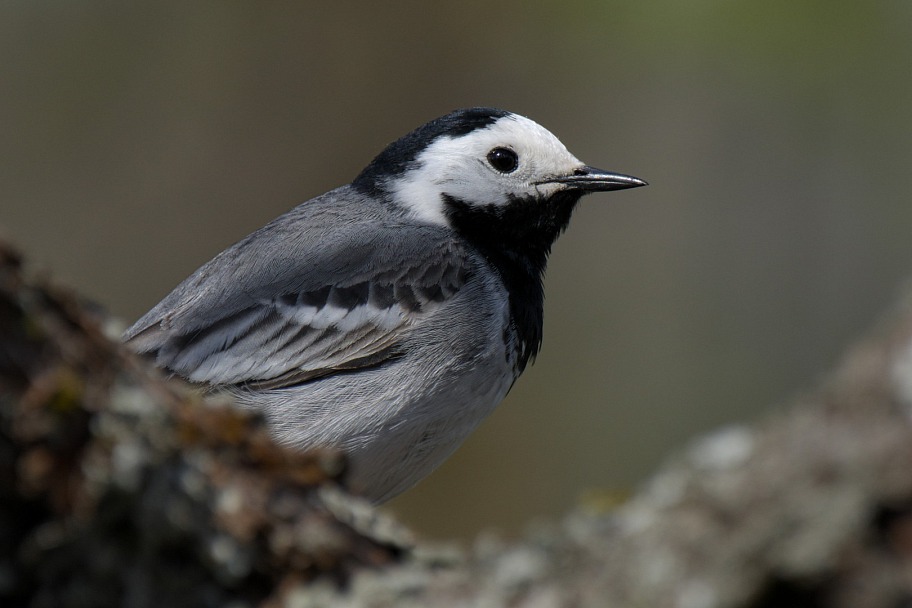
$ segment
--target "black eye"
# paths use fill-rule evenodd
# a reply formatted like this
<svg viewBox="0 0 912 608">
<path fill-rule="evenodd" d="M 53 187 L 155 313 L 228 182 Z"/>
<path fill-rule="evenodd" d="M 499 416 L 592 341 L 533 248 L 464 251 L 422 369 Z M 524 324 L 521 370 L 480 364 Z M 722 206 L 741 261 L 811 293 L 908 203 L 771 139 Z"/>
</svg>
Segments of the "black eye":
<svg viewBox="0 0 912 608">
<path fill-rule="evenodd" d="M 517 169 L 518 163 L 518 156 L 514 151 L 507 148 L 498 147 L 491 150 L 487 155 L 487 160 L 494 169 L 502 173 L 510 173 Z"/>
</svg>

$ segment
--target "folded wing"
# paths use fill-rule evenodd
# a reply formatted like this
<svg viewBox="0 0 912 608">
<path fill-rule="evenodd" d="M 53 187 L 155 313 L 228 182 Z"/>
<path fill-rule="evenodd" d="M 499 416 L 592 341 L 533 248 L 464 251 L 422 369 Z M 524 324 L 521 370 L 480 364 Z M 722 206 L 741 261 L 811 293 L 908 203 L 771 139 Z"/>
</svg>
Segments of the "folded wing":
<svg viewBox="0 0 912 608">
<path fill-rule="evenodd" d="M 403 341 L 413 326 L 459 291 L 467 277 L 465 253 L 459 245 L 431 227 L 417 229 L 400 227 L 409 233 L 387 234 L 375 224 L 368 230 L 357 222 L 324 226 L 318 239 L 312 232 L 321 219 L 318 198 L 287 214 L 285 222 L 270 224 L 219 255 L 191 276 L 124 334 L 125 341 L 134 350 L 153 358 L 157 365 L 194 382 L 215 385 L 247 385 L 263 388 L 274 388 L 309 381 L 323 376 L 373 366 L 403 353 Z"/>
</svg>

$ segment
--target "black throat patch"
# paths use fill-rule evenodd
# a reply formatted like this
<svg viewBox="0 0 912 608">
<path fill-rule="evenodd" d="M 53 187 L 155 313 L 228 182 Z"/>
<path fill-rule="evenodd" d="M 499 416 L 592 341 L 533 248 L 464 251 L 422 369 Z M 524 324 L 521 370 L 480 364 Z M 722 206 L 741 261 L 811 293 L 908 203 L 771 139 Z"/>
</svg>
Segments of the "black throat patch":
<svg viewBox="0 0 912 608">
<path fill-rule="evenodd" d="M 478 205 L 444 194 L 444 210 L 453 228 L 480 252 L 501 278 L 508 292 L 511 320 L 519 338 L 518 371 L 523 371 L 530 360 L 538 354 L 542 339 L 543 311 L 543 292 L 542 279 L 552 245 L 567 225 L 574 209 L 581 196 L 579 192 L 565 191 L 548 198 L 515 198 L 505 205 Z"/>
</svg>

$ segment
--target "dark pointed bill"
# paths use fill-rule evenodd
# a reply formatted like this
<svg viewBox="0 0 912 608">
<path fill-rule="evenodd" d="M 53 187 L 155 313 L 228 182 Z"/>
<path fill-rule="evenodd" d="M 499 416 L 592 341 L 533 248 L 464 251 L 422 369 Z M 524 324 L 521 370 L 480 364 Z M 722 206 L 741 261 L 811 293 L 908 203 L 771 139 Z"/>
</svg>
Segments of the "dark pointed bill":
<svg viewBox="0 0 912 608">
<path fill-rule="evenodd" d="M 555 177 L 541 183 L 560 183 L 586 192 L 607 191 L 612 191 L 633 188 L 648 185 L 646 181 L 632 176 L 606 171 L 589 166 L 583 166 L 570 175 Z"/>
</svg>

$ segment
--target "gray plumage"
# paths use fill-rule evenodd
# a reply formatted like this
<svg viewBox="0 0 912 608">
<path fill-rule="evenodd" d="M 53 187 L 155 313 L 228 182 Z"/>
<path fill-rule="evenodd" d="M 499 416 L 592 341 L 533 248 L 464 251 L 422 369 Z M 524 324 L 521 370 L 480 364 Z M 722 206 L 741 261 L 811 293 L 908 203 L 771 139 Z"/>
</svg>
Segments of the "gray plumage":
<svg viewBox="0 0 912 608">
<path fill-rule="evenodd" d="M 278 441 L 303 449 L 326 446 L 342 449 L 350 456 L 350 488 L 379 503 L 408 488 L 441 463 L 503 398 L 539 344 L 541 317 L 540 280 L 548 250 L 584 191 L 617 189 L 645 184 L 635 178 L 595 171 L 573 158 L 552 135 L 527 119 L 498 110 L 472 109 L 447 115 L 393 143 L 353 182 L 296 207 L 216 256 L 182 283 L 124 334 L 125 342 L 164 369 L 209 388 L 231 392 L 241 405 L 263 411 Z M 514 265 L 501 251 L 514 246 L 509 235 L 491 244 L 487 229 L 502 221 L 523 222 L 551 200 L 559 211 L 550 221 L 530 218 L 529 243 L 547 242 L 539 263 Z M 521 184 L 511 173 L 476 166 L 493 138 L 535 166 Z"/>
</svg>

